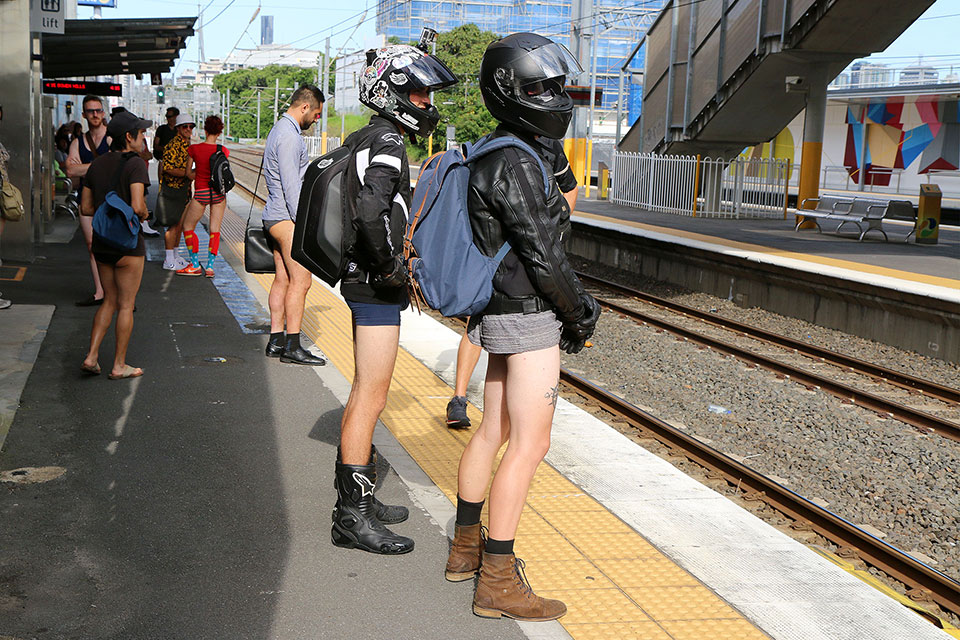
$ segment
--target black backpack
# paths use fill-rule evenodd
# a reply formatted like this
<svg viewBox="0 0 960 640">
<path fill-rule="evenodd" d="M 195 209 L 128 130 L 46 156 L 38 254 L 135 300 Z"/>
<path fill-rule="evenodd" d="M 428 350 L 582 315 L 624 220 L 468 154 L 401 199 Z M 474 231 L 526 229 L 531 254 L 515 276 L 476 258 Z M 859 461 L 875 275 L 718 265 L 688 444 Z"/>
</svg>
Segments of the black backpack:
<svg viewBox="0 0 960 640">
<path fill-rule="evenodd" d="M 346 253 L 353 243 L 354 233 L 349 211 L 343 200 L 343 178 L 352 156 L 349 138 L 345 144 L 312 161 L 306 168 L 301 189 L 291 250 L 292 257 L 316 276 L 332 287 L 340 280 L 346 265 Z"/>
<path fill-rule="evenodd" d="M 215 152 L 211 155 L 210 164 L 211 177 L 209 182 L 212 190 L 222 194 L 225 194 L 233 188 L 236 182 L 231 170 L 227 156 L 224 153 L 220 144 L 218 144 Z"/>
</svg>

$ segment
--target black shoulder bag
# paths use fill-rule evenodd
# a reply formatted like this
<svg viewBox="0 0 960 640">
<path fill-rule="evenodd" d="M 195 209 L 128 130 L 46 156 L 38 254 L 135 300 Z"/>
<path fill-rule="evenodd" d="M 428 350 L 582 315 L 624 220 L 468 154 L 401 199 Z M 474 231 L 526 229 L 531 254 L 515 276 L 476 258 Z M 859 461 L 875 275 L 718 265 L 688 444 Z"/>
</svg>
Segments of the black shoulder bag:
<svg viewBox="0 0 960 640">
<path fill-rule="evenodd" d="M 272 247 L 272 241 L 261 223 L 259 226 L 251 226 L 252 210 L 262 172 L 263 161 L 261 161 L 256 183 L 251 200 L 245 232 L 244 253 L 244 263 L 245 271 L 249 273 L 275 273 L 275 266 Z"/>
</svg>

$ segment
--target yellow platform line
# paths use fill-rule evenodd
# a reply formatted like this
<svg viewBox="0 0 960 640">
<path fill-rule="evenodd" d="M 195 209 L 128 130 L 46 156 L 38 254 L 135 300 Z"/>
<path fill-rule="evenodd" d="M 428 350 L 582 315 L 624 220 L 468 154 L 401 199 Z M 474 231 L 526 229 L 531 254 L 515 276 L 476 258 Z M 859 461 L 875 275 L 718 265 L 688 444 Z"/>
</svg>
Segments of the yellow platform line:
<svg viewBox="0 0 960 640">
<path fill-rule="evenodd" d="M 769 637 L 591 497 L 546 463 L 536 473 L 523 511 L 516 544 L 517 555 L 527 561 L 527 576 L 539 594 L 564 600 L 569 612 L 560 622 L 575 640 L 611 639 L 690 640 L 760 639 Z M 407 351 L 400 349 L 387 406 L 380 420 L 443 493 L 455 504 L 458 460 L 473 431 L 450 431 L 445 427 L 445 407 L 452 389 Z M 308 293 L 302 331 L 327 355 L 331 363 L 350 381 L 354 376 L 350 309 L 325 286 L 314 285 Z M 229 213 L 224 222 L 227 246 L 242 258 L 242 220 Z M 467 410 L 472 423 L 478 426 L 482 413 L 471 404 Z M 257 274 L 254 279 L 267 291 L 274 276 Z"/>
<path fill-rule="evenodd" d="M 838 259 L 804 253 L 788 251 L 760 245 L 731 240 L 710 235 L 611 217 L 579 211 L 574 211 L 575 215 L 589 219 L 617 224 L 673 236 L 737 249 L 808 262 L 839 268 L 926 284 L 960 290 L 960 280 L 911 272 L 883 267 L 847 260 Z"/>
</svg>

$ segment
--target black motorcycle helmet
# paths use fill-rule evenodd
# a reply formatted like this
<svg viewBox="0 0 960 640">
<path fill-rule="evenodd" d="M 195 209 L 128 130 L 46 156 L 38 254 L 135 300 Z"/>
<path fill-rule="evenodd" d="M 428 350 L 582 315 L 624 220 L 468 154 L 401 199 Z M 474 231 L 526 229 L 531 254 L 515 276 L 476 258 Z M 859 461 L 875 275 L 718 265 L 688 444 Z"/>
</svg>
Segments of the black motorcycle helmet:
<svg viewBox="0 0 960 640">
<path fill-rule="evenodd" d="M 580 64 L 564 46 L 539 35 L 531 33 L 516 33 L 489 44 L 484 54 L 480 71 L 480 88 L 486 107 L 497 120 L 515 125 L 531 133 L 557 139 L 564 136 L 572 116 L 574 102 L 564 90 L 564 85 L 582 72 Z"/>
<path fill-rule="evenodd" d="M 360 102 L 399 125 L 411 134 L 427 136 L 434 130 L 440 119 L 440 114 L 432 104 L 425 109 L 415 106 L 408 97 L 412 90 L 424 89 L 435 91 L 457 83 L 457 79 L 449 68 L 437 58 L 408 45 L 391 45 L 367 51 L 367 66 L 359 81 L 359 98 Z"/>
</svg>

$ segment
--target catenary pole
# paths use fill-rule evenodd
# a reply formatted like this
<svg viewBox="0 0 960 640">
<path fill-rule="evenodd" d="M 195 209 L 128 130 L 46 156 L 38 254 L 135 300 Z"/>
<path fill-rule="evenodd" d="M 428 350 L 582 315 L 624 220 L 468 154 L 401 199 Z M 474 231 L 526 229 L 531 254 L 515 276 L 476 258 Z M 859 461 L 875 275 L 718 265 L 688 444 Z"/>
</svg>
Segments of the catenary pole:
<svg viewBox="0 0 960 640">
<path fill-rule="evenodd" d="M 259 142 L 261 135 L 261 98 L 262 92 L 258 87 L 257 94 L 257 139 Z"/>
<path fill-rule="evenodd" d="M 326 95 L 329 85 L 330 61 L 329 57 L 330 49 L 330 38 L 327 36 L 325 43 L 323 79 L 323 86 L 321 89 L 327 99 L 323 102 L 322 109 L 321 134 L 321 156 L 327 152 L 327 136 L 328 108 L 329 96 Z"/>
<path fill-rule="evenodd" d="M 274 122 L 278 122 L 279 118 L 279 76 L 275 80 L 275 92 L 274 111 L 275 115 Z"/>
</svg>

